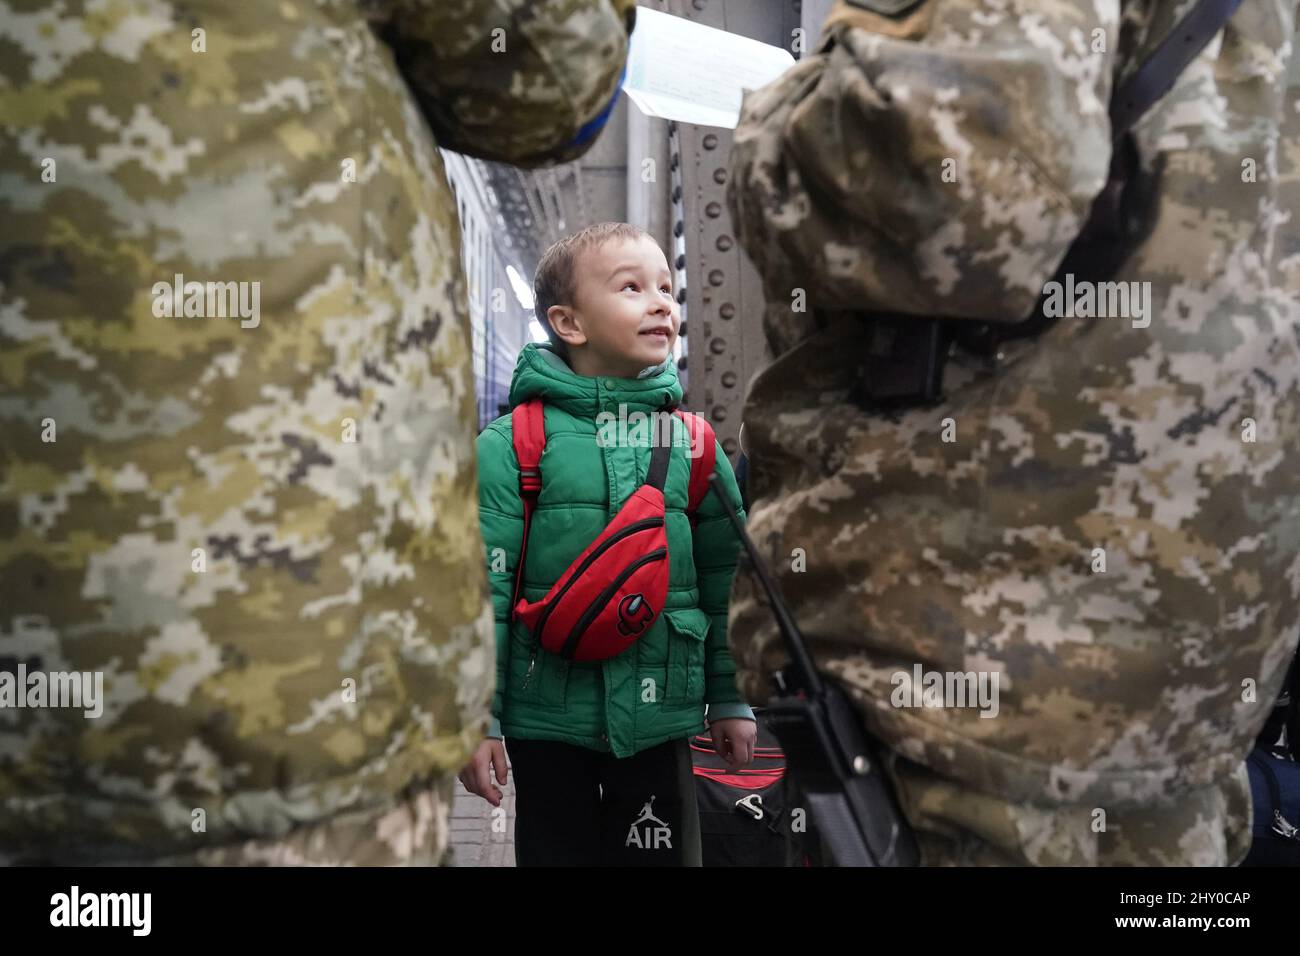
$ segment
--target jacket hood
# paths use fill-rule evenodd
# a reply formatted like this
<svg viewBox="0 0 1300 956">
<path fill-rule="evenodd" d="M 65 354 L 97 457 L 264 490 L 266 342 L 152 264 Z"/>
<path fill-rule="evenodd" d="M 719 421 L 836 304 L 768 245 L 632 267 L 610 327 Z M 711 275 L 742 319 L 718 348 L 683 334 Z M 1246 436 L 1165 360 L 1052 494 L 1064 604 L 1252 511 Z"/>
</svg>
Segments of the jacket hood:
<svg viewBox="0 0 1300 956">
<path fill-rule="evenodd" d="M 663 364 L 644 370 L 639 378 L 590 377 L 576 374 L 548 343 L 530 343 L 521 350 L 513 376 L 509 396 L 511 409 L 535 396 L 576 416 L 595 418 L 602 411 L 615 411 L 621 403 L 630 411 L 653 411 L 680 404 L 682 394 L 674 356 L 670 355 Z"/>
</svg>

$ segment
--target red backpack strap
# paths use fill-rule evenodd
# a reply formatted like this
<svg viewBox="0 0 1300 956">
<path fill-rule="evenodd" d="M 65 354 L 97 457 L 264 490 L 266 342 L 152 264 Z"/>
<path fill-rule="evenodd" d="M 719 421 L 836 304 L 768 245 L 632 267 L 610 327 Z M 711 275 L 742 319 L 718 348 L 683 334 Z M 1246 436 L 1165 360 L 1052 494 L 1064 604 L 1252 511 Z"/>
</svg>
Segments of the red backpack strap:
<svg viewBox="0 0 1300 956">
<path fill-rule="evenodd" d="M 524 506 L 524 526 L 510 611 L 511 621 L 515 616 L 515 609 L 519 600 L 531 519 L 542 485 L 540 467 L 540 461 L 546 442 L 544 423 L 544 405 L 540 399 L 533 398 L 515 407 L 512 413 L 512 436 L 515 453 L 519 467 L 519 492 Z"/>
<path fill-rule="evenodd" d="M 710 424 L 703 417 L 675 408 L 674 413 L 681 418 L 688 430 L 691 440 L 691 472 L 688 490 L 688 511 L 693 528 L 696 522 L 696 512 L 709 489 L 709 477 L 714 473 L 716 462 L 716 443 L 715 434 Z"/>
</svg>

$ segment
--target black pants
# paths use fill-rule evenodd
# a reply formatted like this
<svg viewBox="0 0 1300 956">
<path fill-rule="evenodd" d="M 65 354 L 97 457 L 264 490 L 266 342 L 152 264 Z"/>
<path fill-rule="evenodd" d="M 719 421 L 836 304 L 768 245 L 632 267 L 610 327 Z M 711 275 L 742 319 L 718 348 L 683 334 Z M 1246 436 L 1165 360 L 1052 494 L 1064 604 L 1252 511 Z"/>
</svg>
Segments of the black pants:
<svg viewBox="0 0 1300 956">
<path fill-rule="evenodd" d="M 515 782 L 515 845 L 517 866 L 700 866 L 699 821 L 688 740 L 670 741 L 624 759 L 560 742 L 509 738 L 505 742 Z"/>
</svg>

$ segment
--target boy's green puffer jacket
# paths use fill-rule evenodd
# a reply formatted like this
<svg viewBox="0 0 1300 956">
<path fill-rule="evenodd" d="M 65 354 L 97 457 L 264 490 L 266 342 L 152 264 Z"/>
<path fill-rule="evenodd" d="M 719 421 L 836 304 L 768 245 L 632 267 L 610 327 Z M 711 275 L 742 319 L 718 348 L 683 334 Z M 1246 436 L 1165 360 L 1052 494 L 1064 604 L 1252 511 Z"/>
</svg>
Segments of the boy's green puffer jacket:
<svg viewBox="0 0 1300 956">
<path fill-rule="evenodd" d="M 728 602 L 739 544 L 714 493 L 704 497 L 694 534 L 686 511 L 690 463 L 686 447 L 674 447 L 664 491 L 670 575 L 667 604 L 654 626 L 624 653 L 604 662 L 570 663 L 537 647 L 533 677 L 524 685 L 535 645 L 521 621 L 510 625 L 509 610 L 523 531 L 523 510 L 509 415 L 496 419 L 477 439 L 480 513 L 496 622 L 497 674 L 492 733 L 517 738 L 557 740 L 625 757 L 661 743 L 703 731 L 705 702 L 711 719 L 753 716 L 738 694 L 726 633 Z M 648 442 L 629 442 L 616 432 L 620 413 L 635 428 L 636 418 L 678 403 L 682 393 L 673 361 L 643 379 L 579 377 L 546 345 L 529 344 L 521 352 L 510 391 L 511 408 L 535 396 L 545 401 L 546 446 L 541 461 L 543 487 L 532 520 L 521 595 L 531 602 L 542 598 L 578 555 L 599 535 L 624 502 L 645 481 L 651 452 Z M 716 471 L 739 517 L 744 518 L 732 467 L 718 446 Z M 609 441 L 597 443 L 599 425 Z M 673 425 L 685 435 L 682 421 Z"/>
</svg>

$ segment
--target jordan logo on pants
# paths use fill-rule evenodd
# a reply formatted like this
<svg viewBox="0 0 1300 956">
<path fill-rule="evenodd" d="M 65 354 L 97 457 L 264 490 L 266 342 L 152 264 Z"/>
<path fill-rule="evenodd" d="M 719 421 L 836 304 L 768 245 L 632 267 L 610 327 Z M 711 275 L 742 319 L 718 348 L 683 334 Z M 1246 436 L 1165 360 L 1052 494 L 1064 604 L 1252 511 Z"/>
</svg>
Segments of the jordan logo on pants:
<svg viewBox="0 0 1300 956">
<path fill-rule="evenodd" d="M 655 798 L 654 794 L 643 807 L 640 815 L 630 826 L 624 846 L 635 846 L 640 849 L 658 849 L 662 847 L 672 850 L 671 837 L 671 828 L 652 813 L 652 805 Z M 648 824 L 644 827 L 644 839 L 640 827 L 644 823 Z M 646 821 L 651 821 L 659 826 L 653 827 Z"/>
</svg>

